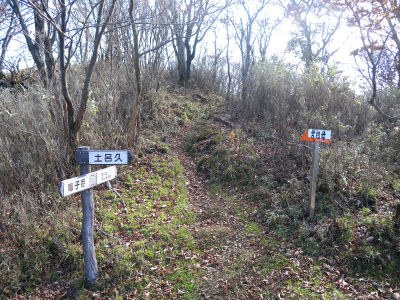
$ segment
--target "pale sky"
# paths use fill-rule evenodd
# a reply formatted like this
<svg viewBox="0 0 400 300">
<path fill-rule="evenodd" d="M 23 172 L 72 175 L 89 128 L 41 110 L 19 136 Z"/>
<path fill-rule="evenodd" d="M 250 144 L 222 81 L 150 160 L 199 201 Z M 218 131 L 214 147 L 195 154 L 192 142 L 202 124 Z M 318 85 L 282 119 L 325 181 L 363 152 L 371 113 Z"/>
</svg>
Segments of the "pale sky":
<svg viewBox="0 0 400 300">
<path fill-rule="evenodd" d="M 353 50 L 359 47 L 361 42 L 356 30 L 348 28 L 344 19 L 341 27 L 335 35 L 333 41 L 330 51 L 341 47 L 336 54 L 330 59 L 329 64 L 335 63 L 339 70 L 343 71 L 344 75 L 355 81 L 360 82 L 360 76 L 354 68 L 354 60 L 350 53 Z M 293 53 L 285 52 L 290 36 L 290 32 L 295 29 L 293 24 L 289 19 L 285 19 L 275 31 L 272 38 L 267 51 L 267 57 L 275 54 L 279 57 L 283 57 L 288 62 L 302 65 L 300 58 L 296 58 Z M 20 69 L 25 68 L 27 63 L 29 64 L 32 60 L 26 46 L 24 37 L 21 35 L 11 41 L 9 55 L 20 60 Z M 239 52 L 233 38 L 232 37 L 230 47 L 232 54 L 232 58 L 236 57 L 235 60 L 240 61 L 240 57 Z M 282 9 L 278 7 L 269 7 L 265 9 L 272 17 L 283 14 Z M 226 30 L 222 28 L 218 31 L 221 37 L 220 41 L 221 45 L 226 43 Z M 245 22 L 247 17 L 240 8 L 235 10 L 235 18 L 239 19 L 241 16 Z M 211 47 L 214 38 L 211 30 L 209 30 L 209 37 L 206 41 L 207 47 Z M 265 15 L 261 12 L 260 17 Z M 209 50 L 209 54 L 213 51 Z"/>
</svg>

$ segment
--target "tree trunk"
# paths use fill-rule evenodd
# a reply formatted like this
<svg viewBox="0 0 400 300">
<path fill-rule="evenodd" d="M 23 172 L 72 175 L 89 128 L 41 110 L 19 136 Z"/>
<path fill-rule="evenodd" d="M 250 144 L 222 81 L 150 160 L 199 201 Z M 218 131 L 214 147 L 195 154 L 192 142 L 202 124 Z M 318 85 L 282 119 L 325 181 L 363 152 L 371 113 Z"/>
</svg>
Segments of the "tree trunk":
<svg viewBox="0 0 400 300">
<path fill-rule="evenodd" d="M 308 29 L 307 24 L 305 24 L 307 32 L 306 30 L 305 34 L 306 32 L 306 38 L 307 42 L 305 56 L 306 63 L 306 67 L 308 70 L 311 66 L 312 67 L 313 60 L 312 53 L 312 46 L 311 37 L 311 33 Z"/>
<path fill-rule="evenodd" d="M 139 110 L 140 112 L 139 105 L 139 96 L 140 96 L 139 92 L 136 92 L 135 94 L 133 107 L 132 110 L 132 118 L 131 123 L 129 140 L 128 142 L 129 146 L 135 147 L 137 144 L 138 137 L 139 133 L 140 123 L 140 117 Z"/>
<path fill-rule="evenodd" d="M 182 37 L 178 37 L 176 41 L 177 46 L 176 47 L 177 51 L 178 67 L 179 79 L 178 81 L 181 86 L 184 86 L 186 82 L 186 77 L 187 73 L 186 69 L 185 50 L 184 42 Z"/>
<path fill-rule="evenodd" d="M 133 36 L 134 40 L 134 66 L 136 82 L 136 91 L 132 111 L 132 115 L 130 131 L 130 137 L 128 143 L 131 146 L 135 147 L 136 145 L 139 132 L 140 124 L 140 102 L 141 84 L 140 63 L 139 44 L 138 35 L 136 27 L 133 16 L 133 0 L 130 0 L 129 12 L 129 16 L 131 20 Z"/>
<path fill-rule="evenodd" d="M 65 105 L 64 106 L 64 127 L 68 130 L 69 134 L 69 143 L 72 150 L 76 149 L 76 135 L 73 135 L 73 128 L 75 120 L 74 119 L 75 113 L 73 105 L 68 91 L 66 78 L 66 74 L 69 62 L 65 63 L 65 36 L 61 33 L 66 31 L 66 24 L 67 20 L 66 15 L 66 9 L 65 0 L 60 0 L 61 10 L 61 32 L 59 32 L 59 59 L 60 77 L 61 89 Z"/>
<path fill-rule="evenodd" d="M 52 48 L 53 44 L 51 40 L 48 36 L 44 36 L 45 57 L 45 61 L 47 72 L 47 76 L 49 87 L 54 80 L 55 63 L 55 60 L 53 56 L 53 53 Z"/>
<path fill-rule="evenodd" d="M 100 2 L 97 19 L 96 29 L 94 42 L 92 55 L 87 69 L 81 96 L 80 105 L 78 113 L 76 119 L 72 128 L 72 136 L 77 136 L 79 130 L 82 124 L 89 96 L 91 78 L 97 60 L 100 43 L 102 36 L 107 25 L 110 19 L 113 12 L 115 6 L 116 0 L 113 0 L 111 4 L 110 8 L 104 21 L 103 22 L 103 15 L 104 1 Z"/>
<path fill-rule="evenodd" d="M 81 230 L 83 250 L 85 265 L 85 271 L 86 283 L 89 288 L 93 286 L 94 283 L 98 277 L 98 269 L 97 262 L 95 254 L 94 239 L 94 210 L 93 193 L 93 189 L 91 188 L 81 192 L 82 210 L 83 214 L 82 221 L 82 226 Z M 91 172 L 91 165 L 80 165 L 80 175 L 85 175 Z M 90 150 L 90 147 L 84 146 L 86 147 L 79 147 L 79 150 Z"/>
<path fill-rule="evenodd" d="M 397 203 L 396 208 L 395 214 L 392 219 L 394 224 L 394 228 L 398 230 L 400 228 L 399 224 L 400 226 L 400 204 L 398 204 Z"/>
<path fill-rule="evenodd" d="M 22 15 L 21 12 L 19 4 L 17 0 L 8 0 L 8 3 L 19 20 L 22 30 L 25 34 L 24 33 L 25 38 L 29 51 L 30 52 L 38 70 L 39 75 L 44 87 L 47 87 L 47 80 L 46 73 L 43 61 L 42 60 L 40 54 L 40 49 L 38 44 L 32 41 L 30 37 L 28 28 Z"/>
<path fill-rule="evenodd" d="M 0 71 L 2 71 L 6 53 L 10 42 L 13 36 L 15 31 L 14 26 L 15 14 L 13 11 L 12 13 L 9 27 L 4 38 L 2 45 L 2 49 L 0 57 Z"/>
<path fill-rule="evenodd" d="M 228 24 L 226 25 L 227 33 L 227 50 L 226 54 L 227 66 L 228 84 L 227 89 L 227 93 L 225 102 L 225 106 L 227 109 L 230 100 L 230 96 L 231 90 L 232 79 L 230 67 L 229 50 L 230 49 L 229 46 L 230 39 L 229 34 Z"/>
<path fill-rule="evenodd" d="M 103 15 L 104 1 L 101 1 L 99 5 L 96 26 L 95 36 L 93 50 L 86 73 L 83 85 L 79 109 L 75 117 L 75 110 L 69 95 L 66 80 L 66 74 L 69 63 L 69 61 L 65 62 L 65 38 L 63 34 L 66 32 L 66 24 L 67 20 L 66 15 L 66 9 L 65 0 L 60 0 L 62 10 L 61 11 L 61 33 L 59 30 L 59 50 L 60 72 L 60 77 L 62 92 L 65 103 L 65 113 L 64 117 L 66 120 L 70 146 L 73 151 L 77 148 L 77 141 L 78 133 L 82 125 L 89 95 L 91 78 L 97 59 L 101 38 L 114 10 L 116 0 L 112 1 L 111 5 L 106 17 L 103 20 Z"/>
</svg>

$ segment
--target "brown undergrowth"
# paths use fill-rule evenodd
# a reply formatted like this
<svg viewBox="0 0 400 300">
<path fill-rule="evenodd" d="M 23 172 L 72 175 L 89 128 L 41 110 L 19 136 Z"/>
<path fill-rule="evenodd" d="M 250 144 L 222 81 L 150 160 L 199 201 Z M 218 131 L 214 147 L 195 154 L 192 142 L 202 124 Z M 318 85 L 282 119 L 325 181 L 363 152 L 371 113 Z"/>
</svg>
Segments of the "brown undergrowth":
<svg viewBox="0 0 400 300">
<path fill-rule="evenodd" d="M 276 142 L 249 135 L 237 127 L 235 141 L 231 144 L 230 129 L 212 119 L 214 115 L 222 115 L 221 101 L 209 95 L 195 96 L 187 90 L 169 90 L 161 100 L 174 99 L 174 105 L 161 104 L 142 128 L 141 146 L 130 166 L 118 167 L 118 179 L 112 183 L 118 195 L 102 186 L 95 189 L 95 245 L 100 275 L 93 289 L 85 289 L 83 259 L 80 232 L 81 212 L 79 195 L 65 199 L 55 198 L 59 204 L 58 210 L 43 213 L 44 218 L 29 222 L 29 215 L 20 224 L 10 216 L 0 223 L 0 250 L 1 282 L 0 297 L 14 299 L 378 299 L 394 297 L 399 290 L 398 281 L 388 264 L 381 264 L 370 272 L 354 269 L 350 259 L 343 259 L 343 253 L 356 257 L 357 246 L 365 245 L 363 228 L 353 226 L 356 219 L 343 213 L 329 223 L 329 214 L 319 205 L 317 212 L 322 217 L 314 222 L 307 222 L 305 207 L 307 203 L 309 153 L 296 147 L 286 148 Z M 365 206 L 356 217 L 364 216 L 367 231 L 377 239 L 375 231 L 385 227 L 370 206 Z M 319 196 L 329 195 L 333 188 L 320 185 Z M 396 246 L 392 240 L 392 251 L 382 253 L 391 255 L 392 262 L 396 261 Z M 342 174 L 339 169 L 329 172 L 322 166 L 322 176 Z M 375 261 L 380 245 L 375 241 L 378 247 L 372 248 L 371 262 Z M 331 203 L 329 213 L 340 212 L 337 205 Z M 333 183 L 343 185 L 343 179 L 334 177 Z M 382 260 L 389 262 L 388 258 L 381 255 Z M 323 156 L 323 165 L 328 157 Z M 325 251 L 329 246 L 333 252 Z"/>
<path fill-rule="evenodd" d="M 294 145 L 285 145 L 274 139 L 270 141 L 236 130 L 242 138 L 232 144 L 230 138 L 230 130 L 210 118 L 201 120 L 194 126 L 188 138 L 188 148 L 197 163 L 197 170 L 203 172 L 213 185 L 224 186 L 227 195 L 242 193 L 240 205 L 248 208 L 263 221 L 262 228 L 267 228 L 276 236 L 290 243 L 296 248 L 295 252 L 305 254 L 307 259 L 318 260 L 313 266 L 316 271 L 320 266 L 318 261 L 327 261 L 335 270 L 337 277 L 347 283 L 363 279 L 372 280 L 378 288 L 375 295 L 381 297 L 389 296 L 398 287 L 398 275 L 399 247 L 397 233 L 391 220 L 397 196 L 395 187 L 387 189 L 391 182 L 396 182 L 395 167 L 381 158 L 372 162 L 371 152 L 363 144 L 358 146 L 358 153 L 353 146 L 344 147 L 340 144 L 322 147 L 320 175 L 317 192 L 317 214 L 314 220 L 308 220 L 309 176 L 310 155 L 305 148 Z M 326 297 L 341 298 L 350 296 L 339 296 L 336 292 Z M 321 281 L 323 287 L 331 286 L 326 279 Z M 354 297 L 361 291 L 353 287 Z M 298 285 L 298 290 L 308 293 L 302 289 Z M 386 294 L 382 286 L 387 286 Z M 286 255 L 291 258 L 291 252 Z"/>
</svg>

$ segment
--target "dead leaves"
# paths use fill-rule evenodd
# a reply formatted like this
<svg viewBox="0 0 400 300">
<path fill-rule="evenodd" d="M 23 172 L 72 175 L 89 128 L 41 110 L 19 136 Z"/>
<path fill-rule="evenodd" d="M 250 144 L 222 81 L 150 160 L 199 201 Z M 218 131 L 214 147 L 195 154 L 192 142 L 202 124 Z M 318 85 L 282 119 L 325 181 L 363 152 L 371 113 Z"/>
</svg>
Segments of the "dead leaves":
<svg viewBox="0 0 400 300">
<path fill-rule="evenodd" d="M 171 152 L 177 155 L 184 170 L 179 176 L 171 170 L 161 171 L 154 162 L 158 159 L 165 162 L 167 157 L 160 153 L 152 153 L 150 157 L 141 159 L 133 173 L 132 185 L 117 189 L 124 197 L 129 214 L 123 213 L 124 207 L 111 199 L 98 198 L 95 207 L 109 207 L 96 216 L 96 222 L 104 231 L 106 226 L 111 234 L 121 241 L 117 247 L 112 239 L 99 252 L 106 257 L 99 266 L 103 291 L 79 291 L 79 296 L 95 299 L 178 299 L 182 298 L 229 299 L 336 299 L 340 297 L 347 299 L 373 299 L 388 298 L 400 294 L 394 287 L 366 279 L 349 277 L 344 268 L 333 259 L 320 257 L 316 259 L 303 253 L 303 249 L 289 239 L 277 235 L 260 222 L 258 214 L 259 209 L 255 203 L 248 201 L 249 195 L 235 187 L 224 191 L 211 193 L 203 176 L 197 172 L 195 165 L 184 149 L 184 140 L 182 136 L 173 144 Z M 17 299 L 66 299 L 78 296 L 75 282 L 63 284 L 41 285 L 29 296 L 19 295 Z M 263 152 L 274 158 L 264 163 L 269 168 L 275 168 L 276 162 L 270 147 Z M 189 206 L 180 203 L 176 198 L 184 192 L 188 194 Z M 119 261 L 128 259 L 129 254 L 129 268 L 123 269 Z M 274 179 L 284 178 L 284 173 L 278 170 Z M 97 237 L 97 247 L 103 243 L 103 237 Z M 6 298 L 11 296 L 11 291 L 5 289 Z M 165 183 L 172 176 L 175 182 Z M 185 220 L 193 213 L 193 220 Z M 317 228 L 311 234 L 318 236 Z M 121 252 L 113 252 L 116 247 Z M 366 235 L 363 231 L 360 239 Z M 384 245 L 390 247 L 389 241 Z"/>
</svg>

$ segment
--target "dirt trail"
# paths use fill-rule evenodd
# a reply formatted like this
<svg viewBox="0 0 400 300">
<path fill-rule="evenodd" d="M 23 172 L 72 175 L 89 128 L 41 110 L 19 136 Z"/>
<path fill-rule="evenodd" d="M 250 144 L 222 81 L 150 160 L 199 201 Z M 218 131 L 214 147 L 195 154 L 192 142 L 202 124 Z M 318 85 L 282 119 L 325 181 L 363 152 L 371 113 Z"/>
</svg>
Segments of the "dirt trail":
<svg viewBox="0 0 400 300">
<path fill-rule="evenodd" d="M 201 294 L 204 299 L 262 299 L 261 293 L 266 287 L 265 282 L 253 265 L 254 261 L 264 256 L 268 253 L 260 244 L 260 236 L 250 231 L 262 231 L 258 227 L 252 230 L 246 229 L 246 224 L 241 220 L 241 216 L 251 217 L 256 212 L 247 207 L 251 212 L 246 212 L 246 208 L 240 204 L 244 202 L 240 195 L 233 192 L 222 191 L 220 196 L 216 191 L 212 194 L 208 188 L 204 176 L 198 172 L 192 158 L 185 149 L 185 138 L 187 134 L 188 125 L 174 142 L 171 150 L 176 153 L 184 169 L 190 207 L 196 215 L 196 223 L 190 227 L 192 234 L 196 237 L 204 252 L 201 267 L 206 270 L 201 283 L 202 289 Z"/>
<path fill-rule="evenodd" d="M 184 169 L 190 206 L 196 215 L 196 222 L 189 228 L 204 252 L 201 263 L 198 267 L 204 270 L 204 275 L 199 283 L 201 299 L 360 299 L 379 299 L 383 294 L 390 295 L 387 291 L 380 295 L 374 289 L 376 283 L 368 279 L 355 280 L 346 276 L 346 272 L 332 260 L 324 258 L 316 262 L 314 258 L 303 254 L 301 247 L 297 247 L 289 240 L 278 236 L 263 225 L 257 215 L 254 203 L 249 203 L 244 195 L 233 190 L 217 192 L 209 190 L 204 176 L 197 171 L 195 164 L 185 149 L 185 139 L 189 125 L 181 131 L 178 137 L 173 143 L 171 150 L 176 153 Z"/>
</svg>

